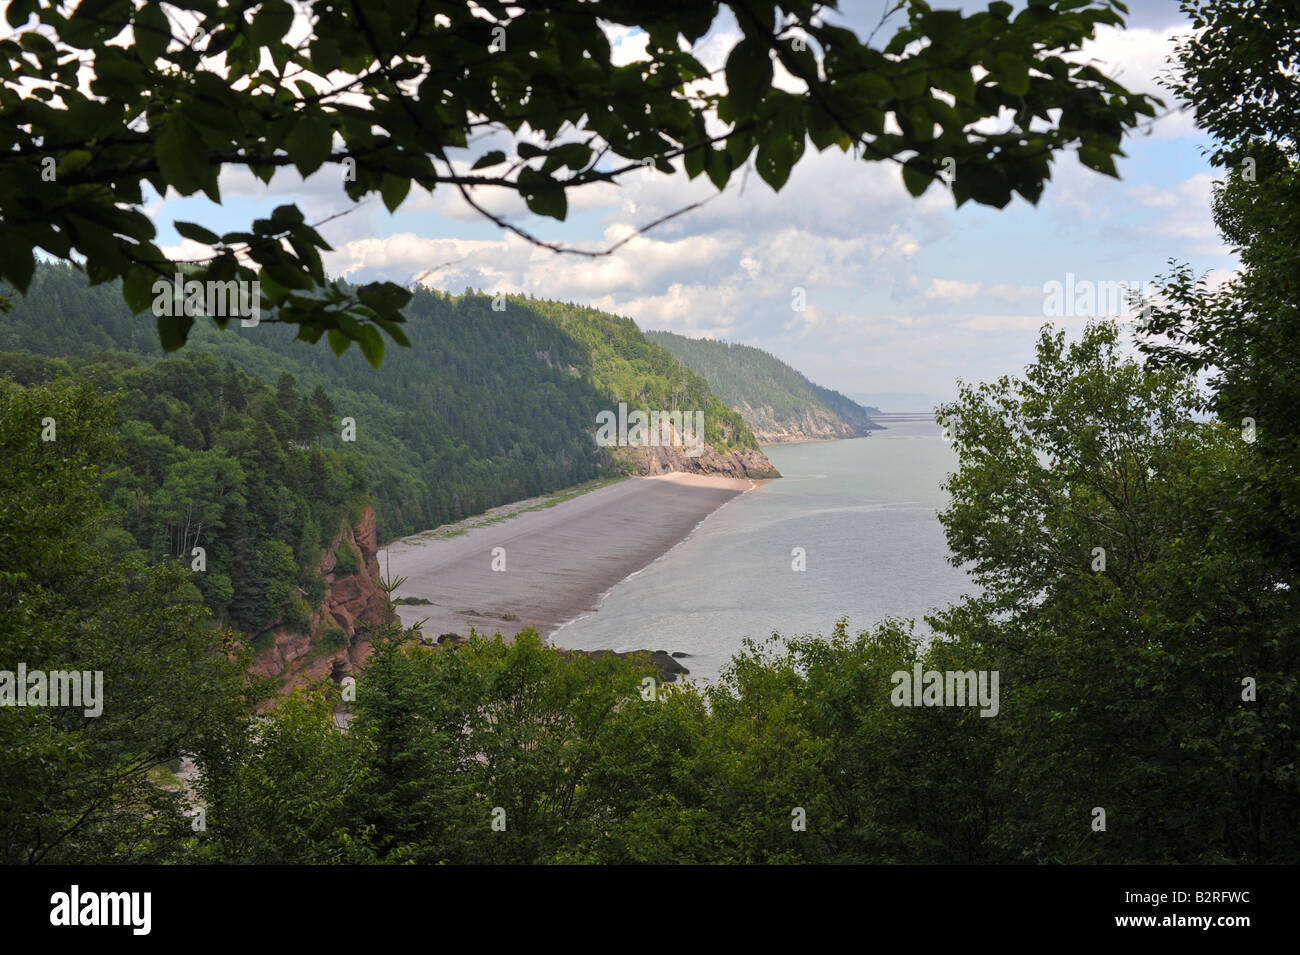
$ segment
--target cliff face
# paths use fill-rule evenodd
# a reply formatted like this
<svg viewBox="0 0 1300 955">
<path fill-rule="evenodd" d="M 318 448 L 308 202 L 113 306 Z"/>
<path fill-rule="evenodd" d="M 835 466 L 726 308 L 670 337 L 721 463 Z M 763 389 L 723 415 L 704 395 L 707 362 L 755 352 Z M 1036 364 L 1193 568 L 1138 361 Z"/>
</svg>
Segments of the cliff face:
<svg viewBox="0 0 1300 955">
<path fill-rule="evenodd" d="M 320 608 L 313 613 L 307 633 L 285 627 L 274 629 L 272 646 L 259 654 L 251 670 L 255 675 L 283 677 L 284 690 L 327 676 L 335 678 L 356 670 L 369 656 L 371 645 L 362 625 L 378 626 L 395 616 L 388 596 L 377 583 L 380 574 L 374 512 L 369 506 L 356 524 L 343 523 L 317 568 L 325 576 L 328 586 Z M 358 573 L 349 575 L 335 575 L 336 551 L 346 540 L 360 556 Z M 347 640 L 342 646 L 327 645 L 323 634 L 334 629 L 341 630 Z"/>
<path fill-rule="evenodd" d="M 736 408 L 759 441 L 765 444 L 771 444 L 815 440 L 835 440 L 870 435 L 870 430 L 855 428 L 834 414 L 819 408 L 810 408 L 779 420 L 770 406 L 755 408 L 746 403 L 740 403 Z"/>
<path fill-rule="evenodd" d="M 664 446 L 643 446 L 631 448 L 620 448 L 617 453 L 634 464 L 637 475 L 650 476 L 672 472 L 682 472 L 742 478 L 759 479 L 780 478 L 780 473 L 760 450 L 738 450 L 720 452 L 708 446 L 699 457 L 688 457 L 684 447 Z"/>
</svg>

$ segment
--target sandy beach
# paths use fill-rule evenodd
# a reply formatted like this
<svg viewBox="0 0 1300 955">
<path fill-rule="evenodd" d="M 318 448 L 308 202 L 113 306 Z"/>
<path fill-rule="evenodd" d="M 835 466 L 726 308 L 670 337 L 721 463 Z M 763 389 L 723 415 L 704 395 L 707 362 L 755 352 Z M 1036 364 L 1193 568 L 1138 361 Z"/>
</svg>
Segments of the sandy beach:
<svg viewBox="0 0 1300 955">
<path fill-rule="evenodd" d="M 422 633 L 435 637 L 445 633 L 467 634 L 471 626 L 478 631 L 512 636 L 529 625 L 548 635 L 569 619 L 596 610 L 601 595 L 627 576 L 647 566 L 686 537 L 708 515 L 735 496 L 757 485 L 748 479 L 672 473 L 653 477 L 627 479 L 538 510 L 531 510 L 448 537 L 432 532 L 393 542 L 379 557 L 385 575 L 407 578 L 392 596 L 428 600 L 429 604 L 398 604 L 402 624 L 409 627 L 423 620 Z"/>
</svg>

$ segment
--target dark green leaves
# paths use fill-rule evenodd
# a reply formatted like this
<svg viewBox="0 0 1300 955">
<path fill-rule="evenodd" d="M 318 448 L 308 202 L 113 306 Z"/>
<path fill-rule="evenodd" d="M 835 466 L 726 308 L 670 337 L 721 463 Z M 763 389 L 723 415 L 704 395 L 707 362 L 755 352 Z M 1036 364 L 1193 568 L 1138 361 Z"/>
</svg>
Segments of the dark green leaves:
<svg viewBox="0 0 1300 955">
<path fill-rule="evenodd" d="M 919 196 L 923 194 L 933 180 L 930 172 L 918 164 L 915 160 L 911 160 L 901 168 L 905 186 L 912 196 Z"/>
<path fill-rule="evenodd" d="M 530 168 L 524 168 L 519 175 L 519 187 L 530 211 L 535 214 L 563 220 L 567 213 L 567 200 L 564 189 L 550 177 Z"/>
<path fill-rule="evenodd" d="M 770 86 L 773 74 L 773 69 L 769 47 L 757 39 L 747 36 L 733 48 L 726 62 L 726 69 L 728 110 L 733 118 L 744 117 L 754 112 Z"/>
<path fill-rule="evenodd" d="M 220 241 L 220 237 L 215 233 L 195 223 L 180 221 L 176 221 L 173 226 L 181 236 L 203 244 L 214 245 Z"/>
<path fill-rule="evenodd" d="M 1079 159 L 1085 166 L 1115 178 L 1119 177 L 1112 155 L 1113 150 L 1109 150 L 1099 145 L 1085 144 L 1079 149 Z"/>
<path fill-rule="evenodd" d="M 324 163 L 331 153 L 333 136 L 333 129 L 327 116 L 319 110 L 311 110 L 301 115 L 285 142 L 286 151 L 304 177 L 311 175 Z"/>
<path fill-rule="evenodd" d="M 137 55 L 146 66 L 151 66 L 156 59 L 161 56 L 171 40 L 171 27 L 160 3 L 146 3 L 136 12 L 134 20 L 135 45 Z"/>
<path fill-rule="evenodd" d="M 194 318 L 182 314 L 174 315 L 159 315 L 157 319 L 157 326 L 161 345 L 166 352 L 171 352 L 179 349 L 185 344 L 189 331 L 193 324 Z"/>
<path fill-rule="evenodd" d="M 472 166 L 472 170 L 476 170 L 489 167 L 503 163 L 506 159 L 506 154 L 500 150 L 493 150 L 480 157 Z"/>
<path fill-rule="evenodd" d="M 0 223 L 0 276 L 12 283 L 21 292 L 25 292 L 29 286 L 35 267 L 35 259 L 25 241 L 11 229 Z"/>
<path fill-rule="evenodd" d="M 207 187 L 210 181 L 215 181 L 215 171 L 208 161 L 206 147 L 203 140 L 189 121 L 182 116 L 174 115 L 168 119 L 156 140 L 155 155 L 159 170 L 164 180 L 182 195 L 189 195 Z"/>
<path fill-rule="evenodd" d="M 392 175 L 384 175 L 381 186 L 381 195 L 386 208 L 391 212 L 397 209 L 408 194 L 411 184 L 411 180 L 405 177 Z"/>
</svg>

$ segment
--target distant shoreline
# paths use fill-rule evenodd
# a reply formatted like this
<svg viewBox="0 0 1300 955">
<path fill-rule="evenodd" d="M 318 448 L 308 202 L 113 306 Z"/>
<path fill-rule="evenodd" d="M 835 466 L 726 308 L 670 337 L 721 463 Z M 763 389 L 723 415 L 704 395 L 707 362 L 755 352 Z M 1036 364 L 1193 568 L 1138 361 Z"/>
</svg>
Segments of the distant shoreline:
<svg viewBox="0 0 1300 955">
<path fill-rule="evenodd" d="M 595 488 L 551 505 L 522 510 L 506 519 L 467 520 L 448 535 L 439 529 L 392 542 L 379 557 L 384 574 L 408 579 L 392 593 L 395 599 L 423 599 L 430 603 L 399 604 L 396 609 L 405 627 L 423 620 L 422 633 L 434 639 L 445 633 L 467 634 L 472 626 L 478 633 L 512 635 L 531 625 L 547 638 L 568 621 L 597 610 L 602 597 L 621 581 L 647 567 L 686 538 L 717 508 L 760 483 L 752 480 L 676 473 L 634 478 Z"/>
<path fill-rule="evenodd" d="M 829 443 L 867 438 L 874 432 L 870 432 L 866 434 L 847 437 L 823 438 L 803 438 L 777 442 L 759 442 L 760 449 L 768 447 L 783 447 L 815 443 Z"/>
</svg>

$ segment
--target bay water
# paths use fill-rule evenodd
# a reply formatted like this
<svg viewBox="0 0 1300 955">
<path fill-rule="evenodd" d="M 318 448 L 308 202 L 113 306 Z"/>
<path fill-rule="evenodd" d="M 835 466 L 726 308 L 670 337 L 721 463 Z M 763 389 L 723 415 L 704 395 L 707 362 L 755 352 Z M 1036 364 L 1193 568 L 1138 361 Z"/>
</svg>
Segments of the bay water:
<svg viewBox="0 0 1300 955">
<path fill-rule="evenodd" d="M 964 572 L 948 563 L 949 552 L 936 514 L 948 504 L 940 484 L 956 464 L 956 453 L 933 421 L 896 422 L 864 439 L 764 447 L 764 451 L 784 476 L 736 497 L 705 519 L 685 541 L 608 592 L 596 611 L 565 624 L 551 635 L 553 645 L 572 649 L 661 650 L 690 654 L 680 660 L 695 681 L 712 682 L 746 637 L 831 632 L 838 617 L 848 616 L 850 633 L 867 629 L 889 616 L 916 620 L 919 632 L 927 631 L 921 616 L 977 589 Z M 805 569 L 797 570 L 800 547 Z"/>
</svg>

